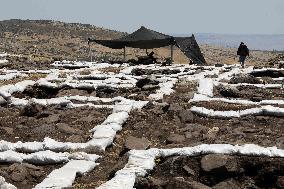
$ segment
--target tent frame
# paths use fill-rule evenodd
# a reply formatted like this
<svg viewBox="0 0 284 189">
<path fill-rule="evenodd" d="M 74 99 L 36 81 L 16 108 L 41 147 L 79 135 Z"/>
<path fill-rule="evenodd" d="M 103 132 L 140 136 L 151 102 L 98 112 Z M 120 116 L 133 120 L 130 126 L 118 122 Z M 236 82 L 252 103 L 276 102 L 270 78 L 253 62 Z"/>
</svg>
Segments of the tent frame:
<svg viewBox="0 0 284 189">
<path fill-rule="evenodd" d="M 142 49 L 146 49 L 147 54 L 147 49 L 151 49 L 163 47 L 170 46 L 170 64 L 174 63 L 173 62 L 174 54 L 174 45 L 181 49 L 181 50 L 193 63 L 198 64 L 207 64 L 204 58 L 197 42 L 193 34 L 191 37 L 175 37 L 163 34 L 146 28 L 142 26 L 141 28 L 134 32 L 130 34 L 120 38 L 111 40 L 102 40 L 92 39 L 88 38 L 88 44 L 91 42 L 95 42 L 98 44 L 114 49 L 123 49 L 123 58 L 126 62 L 126 47 L 138 48 Z M 90 55 L 91 57 L 91 52 Z"/>
</svg>

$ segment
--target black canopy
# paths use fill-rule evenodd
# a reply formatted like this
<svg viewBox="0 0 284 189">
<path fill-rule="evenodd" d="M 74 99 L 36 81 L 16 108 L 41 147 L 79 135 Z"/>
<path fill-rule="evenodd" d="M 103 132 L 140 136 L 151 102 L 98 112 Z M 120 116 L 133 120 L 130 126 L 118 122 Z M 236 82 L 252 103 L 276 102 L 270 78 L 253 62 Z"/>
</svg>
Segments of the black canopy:
<svg viewBox="0 0 284 189">
<path fill-rule="evenodd" d="M 206 63 L 206 62 L 202 54 L 198 44 L 193 34 L 191 37 L 175 37 L 175 40 L 178 46 L 181 50 L 193 63 L 198 64 L 202 64 Z"/>
<path fill-rule="evenodd" d="M 171 36 L 160 33 L 146 28 L 142 26 L 141 28 L 131 34 L 128 35 L 118 39 L 110 40 L 103 40 L 89 39 L 89 42 L 95 42 L 102 45 L 115 49 L 121 49 L 125 47 L 131 47 L 136 48 L 147 49 L 158 48 L 171 45 L 175 43 L 173 37 Z"/>
<path fill-rule="evenodd" d="M 121 49 L 127 47 L 146 49 L 158 48 L 167 46 L 172 45 L 177 45 L 192 62 L 198 64 L 202 64 L 206 63 L 204 58 L 196 41 L 194 37 L 195 36 L 182 38 L 180 37 L 175 38 L 171 36 L 154 31 L 146 28 L 142 26 L 141 28 L 134 32 L 126 36 L 117 39 L 111 40 L 106 40 L 88 39 L 88 42 L 95 42 L 104 46 L 114 49 Z"/>
</svg>

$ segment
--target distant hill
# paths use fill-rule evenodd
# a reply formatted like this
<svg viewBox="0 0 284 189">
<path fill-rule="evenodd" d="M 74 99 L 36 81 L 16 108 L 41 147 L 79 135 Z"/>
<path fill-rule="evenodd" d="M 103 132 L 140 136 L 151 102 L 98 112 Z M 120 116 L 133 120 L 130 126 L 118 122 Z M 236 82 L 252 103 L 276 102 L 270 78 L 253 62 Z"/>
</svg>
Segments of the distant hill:
<svg viewBox="0 0 284 189">
<path fill-rule="evenodd" d="M 25 20 L 14 19 L 8 20 L 0 21 L 0 52 L 3 51 L 11 53 L 26 55 L 36 54 L 37 55 L 51 58 L 55 57 L 67 59 L 71 59 L 88 57 L 89 49 L 87 43 L 87 37 L 94 37 L 98 39 L 107 39 L 118 38 L 126 34 L 125 33 L 113 30 L 97 27 L 89 24 L 69 23 L 47 20 Z"/>
<path fill-rule="evenodd" d="M 196 34 L 197 41 L 202 44 L 206 44 L 219 46 L 224 47 L 237 48 L 242 41 L 246 43 L 250 49 L 255 50 L 273 51 L 274 50 L 280 51 L 284 51 L 284 35 L 239 35 L 207 34 Z"/>
</svg>

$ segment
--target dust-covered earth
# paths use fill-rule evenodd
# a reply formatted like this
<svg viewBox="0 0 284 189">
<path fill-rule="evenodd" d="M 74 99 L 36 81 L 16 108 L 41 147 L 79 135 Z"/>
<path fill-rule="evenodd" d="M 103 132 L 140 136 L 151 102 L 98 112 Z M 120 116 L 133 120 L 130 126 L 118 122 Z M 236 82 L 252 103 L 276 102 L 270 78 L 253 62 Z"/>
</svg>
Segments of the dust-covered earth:
<svg viewBox="0 0 284 189">
<path fill-rule="evenodd" d="M 8 67 L 0 70 L 0 162 L 0 177 L 6 180 L 3 184 L 20 188 L 112 188 L 121 188 L 121 182 L 132 188 L 248 188 L 284 188 L 283 152 L 284 146 L 284 97 L 283 86 L 284 70 L 280 68 L 259 68 L 247 67 L 243 69 L 236 65 L 199 66 L 174 64 L 170 66 L 147 65 L 112 64 L 89 62 L 72 62 L 60 61 L 40 67 L 29 64 L 20 68 L 10 61 Z M 241 149 L 248 144 L 257 145 L 256 150 L 249 148 L 229 153 L 203 151 L 194 155 L 156 155 L 151 169 L 142 164 L 135 168 L 135 161 L 131 162 L 132 155 L 155 149 L 172 150 L 199 146 L 204 144 L 220 144 L 222 151 L 227 149 L 224 145 L 236 146 Z M 125 171 L 125 180 L 111 180 L 119 178 L 119 171 L 130 165 L 131 174 Z M 270 153 L 263 153 L 266 148 Z M 150 161 L 145 157 L 145 162 Z M 61 177 L 64 181 L 58 181 Z"/>
</svg>

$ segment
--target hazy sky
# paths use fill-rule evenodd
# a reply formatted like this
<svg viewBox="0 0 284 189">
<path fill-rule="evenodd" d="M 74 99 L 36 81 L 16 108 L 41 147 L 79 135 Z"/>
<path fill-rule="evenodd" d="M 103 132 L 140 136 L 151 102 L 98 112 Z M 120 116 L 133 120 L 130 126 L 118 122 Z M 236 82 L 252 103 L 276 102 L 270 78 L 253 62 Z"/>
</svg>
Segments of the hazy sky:
<svg viewBox="0 0 284 189">
<path fill-rule="evenodd" d="M 92 24 L 98 26 L 122 31 L 131 32 L 137 29 L 141 25 L 166 33 L 176 34 L 199 33 L 248 34 L 284 34 L 284 0 L 174 0 L 94 0 L 0 0 L 0 20 L 16 18 L 25 19 L 49 19 L 70 22 L 76 22 Z"/>
</svg>

